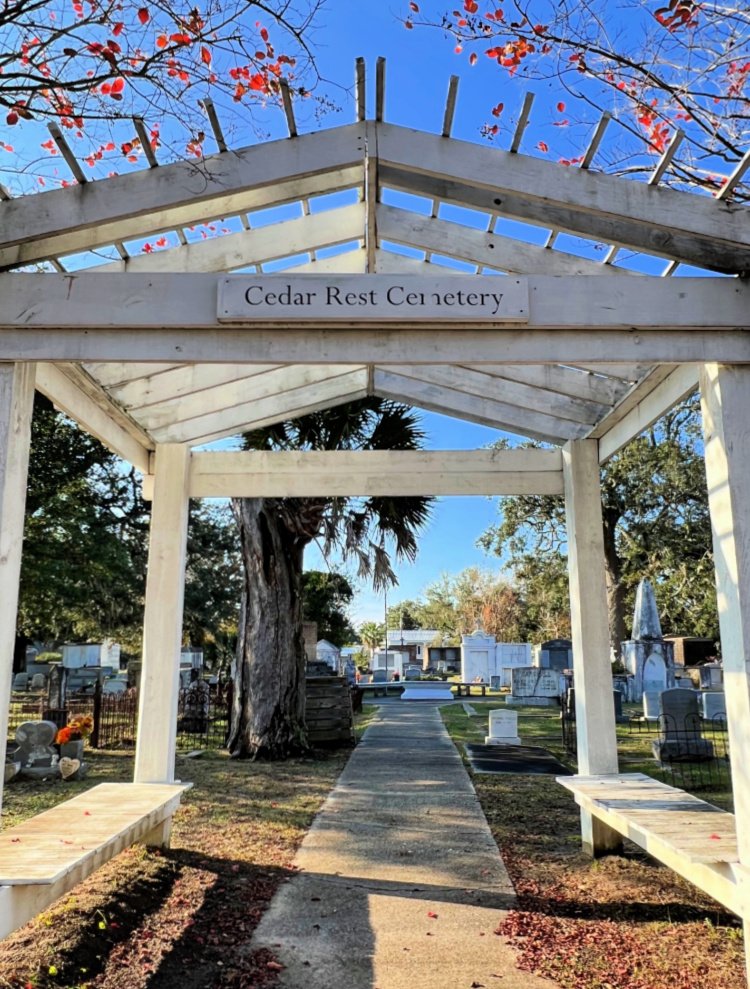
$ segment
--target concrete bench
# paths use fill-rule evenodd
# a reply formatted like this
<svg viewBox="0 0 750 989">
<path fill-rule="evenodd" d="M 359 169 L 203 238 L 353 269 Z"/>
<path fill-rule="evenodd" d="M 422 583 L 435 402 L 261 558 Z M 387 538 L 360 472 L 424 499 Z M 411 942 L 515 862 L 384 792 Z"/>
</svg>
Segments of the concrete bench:
<svg viewBox="0 0 750 989">
<path fill-rule="evenodd" d="M 559 777 L 556 781 L 572 792 L 579 806 L 628 839 L 745 920 L 750 919 L 750 901 L 740 886 L 750 880 L 750 870 L 739 864 L 734 815 L 687 793 L 639 773 L 592 776 Z"/>
<path fill-rule="evenodd" d="M 124 784 L 107 783 L 101 784 L 18 825 L 0 832 L 0 937 L 4 937 L 28 921 L 82 881 L 107 861 L 134 843 L 162 845 L 168 841 L 171 818 L 179 806 L 182 794 L 192 784 Z"/>
</svg>

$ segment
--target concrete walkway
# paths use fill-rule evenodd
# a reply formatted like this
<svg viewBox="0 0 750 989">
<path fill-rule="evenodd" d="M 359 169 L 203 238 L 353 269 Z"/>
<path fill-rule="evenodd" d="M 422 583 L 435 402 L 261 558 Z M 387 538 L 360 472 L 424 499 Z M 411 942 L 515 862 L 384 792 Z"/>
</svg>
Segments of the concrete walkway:
<svg viewBox="0 0 750 989">
<path fill-rule="evenodd" d="M 501 989 L 550 989 L 552 983 L 515 970 L 514 954 L 494 932 L 513 903 L 512 886 L 460 757 L 444 728 L 437 708 L 428 702 L 385 704 L 355 751 L 300 848 L 296 862 L 301 871 L 277 893 L 256 932 L 252 947 L 268 947 L 285 967 L 279 984 L 287 989 L 466 989 L 476 985 Z"/>
</svg>

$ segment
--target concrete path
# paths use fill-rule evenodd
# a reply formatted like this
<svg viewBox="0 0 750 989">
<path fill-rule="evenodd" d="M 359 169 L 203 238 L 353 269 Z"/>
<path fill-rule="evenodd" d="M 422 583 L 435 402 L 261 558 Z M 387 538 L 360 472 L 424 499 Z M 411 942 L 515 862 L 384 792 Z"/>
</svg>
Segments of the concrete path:
<svg viewBox="0 0 750 989">
<path fill-rule="evenodd" d="M 494 932 L 513 903 L 513 890 L 469 778 L 436 708 L 428 702 L 381 706 L 379 716 L 355 751 L 301 846 L 295 863 L 302 871 L 279 890 L 256 932 L 252 947 L 269 947 L 285 968 L 279 980 L 284 989 L 468 989 L 474 985 L 502 989 L 548 989 L 554 984 L 515 970 L 513 953 Z"/>
</svg>

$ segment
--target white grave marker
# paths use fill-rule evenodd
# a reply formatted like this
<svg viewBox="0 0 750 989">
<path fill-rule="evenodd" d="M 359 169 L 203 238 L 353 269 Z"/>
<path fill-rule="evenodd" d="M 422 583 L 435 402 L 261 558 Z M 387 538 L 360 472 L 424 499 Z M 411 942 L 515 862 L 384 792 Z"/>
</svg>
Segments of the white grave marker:
<svg viewBox="0 0 750 989">
<path fill-rule="evenodd" d="M 514 711 L 500 710 L 492 710 L 489 717 L 489 735 L 485 737 L 485 745 L 520 745 L 521 741 L 517 731 L 518 714 Z"/>
</svg>

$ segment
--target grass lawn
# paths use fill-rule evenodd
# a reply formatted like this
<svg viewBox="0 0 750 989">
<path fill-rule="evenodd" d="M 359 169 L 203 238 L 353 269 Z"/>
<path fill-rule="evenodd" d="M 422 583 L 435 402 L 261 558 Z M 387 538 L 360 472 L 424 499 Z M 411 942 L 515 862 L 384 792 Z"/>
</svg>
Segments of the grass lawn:
<svg viewBox="0 0 750 989">
<path fill-rule="evenodd" d="M 476 774 L 474 786 L 518 893 L 518 909 L 511 913 L 501 932 L 518 948 L 520 967 L 552 979 L 567 989 L 746 989 L 740 920 L 630 844 L 624 855 L 593 861 L 580 854 L 579 812 L 571 794 L 548 776 Z M 574 769 L 562 746 L 559 712 L 519 708 L 519 734 L 524 743 L 544 746 Z M 442 709 L 443 718 L 460 751 L 464 741 L 482 742 L 487 732 L 488 711 L 504 703 L 470 699 L 477 715 L 470 718 L 460 705 Z M 653 772 L 656 765 L 650 755 L 650 737 L 630 734 L 621 726 L 618 730 L 620 750 L 629 762 L 621 767 L 628 772 Z M 698 794 L 704 799 L 727 807 L 729 795 L 725 786 Z"/>
</svg>

